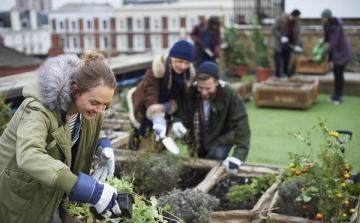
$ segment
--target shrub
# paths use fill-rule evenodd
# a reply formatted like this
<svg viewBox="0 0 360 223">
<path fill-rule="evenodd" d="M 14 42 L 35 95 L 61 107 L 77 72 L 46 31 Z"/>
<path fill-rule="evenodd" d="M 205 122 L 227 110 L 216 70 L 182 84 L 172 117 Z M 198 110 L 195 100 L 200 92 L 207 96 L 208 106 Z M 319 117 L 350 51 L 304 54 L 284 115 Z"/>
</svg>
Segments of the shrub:
<svg viewBox="0 0 360 223">
<path fill-rule="evenodd" d="M 157 199 L 160 206 L 170 205 L 172 209 L 168 212 L 170 212 L 183 220 L 188 223 L 206 223 L 210 222 L 211 216 L 212 211 L 219 205 L 220 201 L 216 198 L 208 194 L 204 193 L 194 188 L 190 189 L 189 188 L 183 191 L 178 189 L 174 189 L 166 195 L 161 196 Z"/>
<path fill-rule="evenodd" d="M 6 104 L 5 101 L 5 95 L 4 93 L 0 93 L 0 135 L 2 135 L 4 131 L 8 124 L 8 123 L 13 115 L 13 113 L 11 110 L 11 103 Z"/>
</svg>

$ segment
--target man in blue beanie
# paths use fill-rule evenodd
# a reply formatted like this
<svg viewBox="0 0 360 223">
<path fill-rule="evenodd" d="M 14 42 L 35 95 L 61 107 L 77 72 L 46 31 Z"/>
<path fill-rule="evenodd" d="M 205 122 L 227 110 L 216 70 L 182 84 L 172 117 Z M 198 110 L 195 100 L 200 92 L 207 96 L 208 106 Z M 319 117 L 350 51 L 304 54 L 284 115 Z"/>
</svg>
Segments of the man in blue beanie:
<svg viewBox="0 0 360 223">
<path fill-rule="evenodd" d="M 163 54 L 156 56 L 151 65 L 147 70 L 142 81 L 137 86 L 130 89 L 127 95 L 127 103 L 129 110 L 129 118 L 135 133 L 129 138 L 129 148 L 135 150 L 139 149 L 139 142 L 141 138 L 145 140 L 143 144 L 149 147 L 149 143 L 145 142 L 148 137 L 153 131 L 156 141 L 166 137 L 167 129 L 167 124 L 172 115 L 177 109 L 178 105 L 177 100 L 178 96 L 189 90 L 188 89 L 189 83 L 195 75 L 195 69 L 191 63 L 194 56 L 192 44 L 185 40 L 180 40 L 172 46 L 168 54 Z"/>
<path fill-rule="evenodd" d="M 201 64 L 197 70 L 195 78 L 196 82 L 192 84 L 187 94 L 182 95 L 178 102 L 178 109 L 174 116 L 172 127 L 172 133 L 179 138 L 184 138 L 190 149 L 190 155 L 204 158 L 222 160 L 225 167 L 228 173 L 233 174 L 237 173 L 240 166 L 245 160 L 248 154 L 250 138 L 250 131 L 246 109 L 242 99 L 236 90 L 232 88 L 229 84 L 219 79 L 219 70 L 217 64 L 213 62 L 208 61 Z M 235 148 L 233 154 L 229 157 L 229 153 L 233 145 Z"/>
</svg>

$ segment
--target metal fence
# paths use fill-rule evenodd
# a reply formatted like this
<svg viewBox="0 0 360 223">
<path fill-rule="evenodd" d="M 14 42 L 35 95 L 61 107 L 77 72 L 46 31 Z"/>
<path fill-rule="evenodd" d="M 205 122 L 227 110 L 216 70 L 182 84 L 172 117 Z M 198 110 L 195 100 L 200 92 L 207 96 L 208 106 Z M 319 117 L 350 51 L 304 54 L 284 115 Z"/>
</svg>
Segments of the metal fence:
<svg viewBox="0 0 360 223">
<path fill-rule="evenodd" d="M 265 25 L 269 24 L 273 24 L 278 17 L 284 10 L 284 0 L 234 0 L 234 13 L 235 23 L 240 24 L 245 24 L 249 23 L 254 16 L 257 16 L 260 24 Z"/>
</svg>

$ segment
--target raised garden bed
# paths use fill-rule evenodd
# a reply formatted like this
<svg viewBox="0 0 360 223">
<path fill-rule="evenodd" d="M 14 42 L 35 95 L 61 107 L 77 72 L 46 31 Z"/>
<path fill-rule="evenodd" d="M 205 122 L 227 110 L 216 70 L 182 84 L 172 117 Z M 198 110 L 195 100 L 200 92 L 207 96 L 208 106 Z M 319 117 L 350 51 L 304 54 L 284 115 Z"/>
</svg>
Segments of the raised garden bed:
<svg viewBox="0 0 360 223">
<path fill-rule="evenodd" d="M 230 82 L 230 84 L 239 94 L 244 101 L 249 100 L 253 93 L 252 89 L 253 85 L 253 81 L 247 81 L 243 82 Z"/>
<path fill-rule="evenodd" d="M 307 109 L 313 104 L 317 101 L 318 84 L 318 80 L 316 79 L 311 80 L 307 79 L 297 79 L 283 80 L 274 78 L 270 78 L 270 79 L 264 82 L 257 84 L 255 88 L 255 104 L 258 106 L 273 107 L 290 108 Z"/>
<path fill-rule="evenodd" d="M 313 62 L 307 57 L 297 57 L 296 64 L 296 72 L 302 74 L 314 74 L 323 75 L 327 73 L 329 71 L 330 67 L 328 62 L 326 61 L 322 63 L 319 63 Z"/>
</svg>

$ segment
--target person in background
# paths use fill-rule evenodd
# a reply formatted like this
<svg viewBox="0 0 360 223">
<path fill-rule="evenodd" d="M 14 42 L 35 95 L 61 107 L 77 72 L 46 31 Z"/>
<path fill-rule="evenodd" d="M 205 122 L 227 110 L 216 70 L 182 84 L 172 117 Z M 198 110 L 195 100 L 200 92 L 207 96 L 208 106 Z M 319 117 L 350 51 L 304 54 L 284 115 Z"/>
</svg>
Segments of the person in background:
<svg viewBox="0 0 360 223">
<path fill-rule="evenodd" d="M 337 105 L 341 103 L 343 94 L 344 82 L 344 70 L 346 65 L 352 58 L 352 52 L 350 43 L 344 32 L 343 27 L 343 21 L 339 18 L 333 17 L 331 10 L 325 9 L 321 15 L 321 20 L 323 24 L 324 30 L 324 42 L 329 43 L 321 55 L 323 57 L 328 56 L 333 63 L 333 70 L 335 79 L 334 82 L 334 93 L 330 99 L 329 97 L 329 102 L 332 102 Z"/>
<path fill-rule="evenodd" d="M 214 62 L 219 55 L 221 42 L 220 22 L 218 16 L 211 16 L 208 20 L 206 25 L 204 20 L 194 27 L 191 33 L 191 37 L 194 41 L 194 61 L 196 66 L 199 66 L 202 62 L 207 61 L 212 61 Z M 210 50 L 210 55 L 208 54 Z"/>
<path fill-rule="evenodd" d="M 219 70 L 217 64 L 210 61 L 201 63 L 197 71 L 194 84 L 190 88 L 189 93 L 183 95 L 179 103 L 178 111 L 174 114 L 174 118 L 172 126 L 172 133 L 179 138 L 183 138 L 188 143 L 190 150 L 190 155 L 204 158 L 222 160 L 225 167 L 228 173 L 235 174 L 246 159 L 249 150 L 250 132 L 248 117 L 244 103 L 237 91 L 228 84 L 219 79 Z M 228 156 L 232 147 L 235 147 L 232 156 Z M 186 132 L 189 128 L 189 133 Z"/>
<path fill-rule="evenodd" d="M 285 77 L 290 77 L 288 68 L 291 54 L 291 49 L 298 53 L 302 52 L 301 43 L 300 21 L 299 16 L 300 18 L 300 11 L 295 8 L 290 15 L 286 14 L 281 15 L 276 21 L 272 29 L 273 37 L 274 56 L 275 64 L 275 76 L 278 78 L 282 77 L 281 68 L 281 62 L 283 62 L 283 67 L 282 72 L 287 76 Z"/>
<path fill-rule="evenodd" d="M 72 202 L 88 203 L 96 209 L 99 214 L 108 217 L 113 213 L 122 213 L 115 198 L 117 194 L 116 189 L 105 183 L 97 182 L 95 178 L 104 181 L 107 175 L 114 175 L 114 152 L 109 139 L 100 133 L 104 117 L 104 110 L 112 99 L 116 85 L 115 77 L 111 69 L 102 61 L 103 55 L 94 51 L 85 51 L 80 59 L 74 54 L 64 54 L 46 60 L 40 67 L 38 71 L 38 80 L 28 84 L 23 89 L 24 100 L 13 116 L 0 139 L 0 189 L 2 193 L 0 201 L 0 222 L 48 222 L 57 217 L 55 213 L 66 192 Z M 93 177 L 89 176 L 94 154 L 100 158 L 99 168 L 95 172 Z"/>
<path fill-rule="evenodd" d="M 195 71 L 191 62 L 193 59 L 193 48 L 192 44 L 184 40 L 180 40 L 173 45 L 170 50 L 168 55 L 166 54 L 158 55 L 153 61 L 151 67 L 147 69 L 143 80 L 135 87 L 131 88 L 127 94 L 127 103 L 129 110 L 129 118 L 135 132 L 129 139 L 129 148 L 135 150 L 139 149 L 139 141 L 140 137 L 147 137 L 147 132 L 152 129 L 156 137 L 156 141 L 166 137 L 167 129 L 167 121 L 176 110 L 178 105 L 176 101 L 178 96 L 188 90 L 189 81 L 195 76 Z"/>
</svg>

